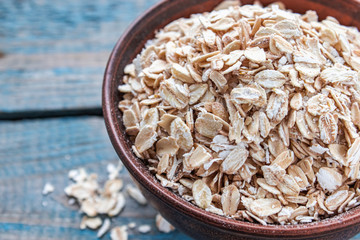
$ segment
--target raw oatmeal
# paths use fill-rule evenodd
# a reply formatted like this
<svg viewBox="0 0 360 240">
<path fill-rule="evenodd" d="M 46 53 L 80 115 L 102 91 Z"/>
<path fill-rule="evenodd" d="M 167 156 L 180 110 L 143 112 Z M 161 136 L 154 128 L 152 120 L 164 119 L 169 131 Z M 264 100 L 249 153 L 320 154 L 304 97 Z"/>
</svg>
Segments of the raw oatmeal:
<svg viewBox="0 0 360 240">
<path fill-rule="evenodd" d="M 359 134 L 360 124 L 360 34 L 356 28 L 343 26 L 331 16 L 319 22 L 315 11 L 307 11 L 303 16 L 286 10 L 280 2 L 263 8 L 260 4 L 240 6 L 237 1 L 226 1 L 210 13 L 195 14 L 188 18 L 182 18 L 172 22 L 159 31 L 132 63 L 124 69 L 123 84 L 118 87 L 124 98 L 119 104 L 127 134 L 133 143 L 133 152 L 145 162 L 163 186 L 172 190 L 188 201 L 210 212 L 236 219 L 265 224 L 293 224 L 313 222 L 343 212 L 360 204 L 360 138 Z"/>
<path fill-rule="evenodd" d="M 135 222 L 128 223 L 130 224 L 113 227 L 111 219 L 117 216 L 123 211 L 126 202 L 125 198 L 125 194 L 122 190 L 123 186 L 123 181 L 120 177 L 119 173 L 122 168 L 122 164 L 115 165 L 109 164 L 107 168 L 109 174 L 108 178 L 103 187 L 99 185 L 97 173 L 88 174 L 84 168 L 74 169 L 69 172 L 68 176 L 73 182 L 64 189 L 65 193 L 69 198 L 69 205 L 74 205 L 75 203 L 80 206 L 80 211 L 83 215 L 80 225 L 81 229 L 89 228 L 87 229 L 97 230 L 97 237 L 102 238 L 111 228 L 110 237 L 113 240 L 128 240 L 128 229 L 133 233 L 136 226 Z M 126 187 L 128 195 L 140 205 L 146 205 L 147 201 L 138 188 L 129 185 Z M 169 233 L 175 229 L 169 222 L 158 213 L 155 218 L 156 227 L 161 232 Z M 148 233 L 152 230 L 150 225 L 142 225 L 138 227 L 137 232 L 144 234 Z M 47 190 L 45 194 L 48 194 L 54 190 L 50 183 L 46 183 L 43 193 Z"/>
</svg>

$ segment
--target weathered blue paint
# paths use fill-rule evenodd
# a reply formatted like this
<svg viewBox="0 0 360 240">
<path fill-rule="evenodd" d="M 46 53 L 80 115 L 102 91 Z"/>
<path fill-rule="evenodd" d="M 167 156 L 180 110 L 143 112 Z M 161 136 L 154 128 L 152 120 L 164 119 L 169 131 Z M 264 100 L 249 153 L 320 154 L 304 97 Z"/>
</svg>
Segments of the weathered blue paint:
<svg viewBox="0 0 360 240">
<path fill-rule="evenodd" d="M 56 0 L 52 1 L 36 0 L 22 1 L 11 0 L 7 1 L 0 1 L 0 53 L 5 55 L 0 58 L 0 119 L 10 119 L 14 116 L 18 117 L 24 114 L 31 117 L 31 112 L 41 116 L 41 111 L 51 112 L 68 110 L 77 111 L 82 108 L 90 112 L 96 109 L 100 112 L 101 106 L 101 87 L 103 74 L 108 57 L 113 47 L 123 31 L 134 19 L 158 0 L 138 0 L 134 1 L 120 0 L 87 1 L 81 0 Z"/>
<path fill-rule="evenodd" d="M 97 51 L 103 48 L 109 49 L 113 47 L 115 41 L 131 21 L 142 12 L 158 1 L 156 0 L 140 0 L 132 1 L 122 0 L 84 1 L 80 0 L 68 1 L 57 0 L 49 1 L 36 0 L 22 1 L 0 1 L 0 50 L 6 53 L 22 53 L 29 54 L 49 52 L 69 52 Z M 74 40 L 76 44 L 71 44 Z"/>
</svg>

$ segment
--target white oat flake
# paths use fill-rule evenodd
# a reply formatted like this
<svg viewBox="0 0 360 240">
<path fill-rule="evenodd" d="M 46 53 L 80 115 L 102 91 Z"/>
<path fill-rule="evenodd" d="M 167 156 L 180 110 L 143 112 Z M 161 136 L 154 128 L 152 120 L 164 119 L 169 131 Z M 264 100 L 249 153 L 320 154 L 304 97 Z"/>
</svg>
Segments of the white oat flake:
<svg viewBox="0 0 360 240">
<path fill-rule="evenodd" d="M 138 227 L 138 231 L 141 233 L 145 234 L 150 232 L 151 230 L 151 226 L 149 225 L 141 225 Z"/>
<path fill-rule="evenodd" d="M 43 188 L 42 193 L 43 195 L 47 195 L 51 193 L 55 190 L 54 186 L 50 183 L 46 183 Z"/>
<path fill-rule="evenodd" d="M 142 205 L 146 205 L 147 204 L 147 200 L 146 199 L 142 194 L 139 189 L 132 186 L 128 186 L 127 189 L 127 191 L 130 197 L 137 201 L 138 203 Z"/>
</svg>

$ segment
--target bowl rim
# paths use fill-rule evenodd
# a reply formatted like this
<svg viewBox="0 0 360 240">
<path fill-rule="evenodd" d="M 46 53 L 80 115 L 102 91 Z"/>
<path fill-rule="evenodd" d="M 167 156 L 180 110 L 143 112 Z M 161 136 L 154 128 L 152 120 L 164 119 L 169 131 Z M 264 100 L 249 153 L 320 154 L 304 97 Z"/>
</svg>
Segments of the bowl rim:
<svg viewBox="0 0 360 240">
<path fill-rule="evenodd" d="M 120 129 L 119 120 L 115 110 L 113 108 L 111 83 L 116 80 L 117 66 L 120 60 L 116 57 L 116 53 L 121 49 L 125 39 L 133 32 L 133 29 L 157 11 L 172 3 L 177 2 L 172 0 L 162 0 L 149 8 L 138 17 L 131 24 L 121 35 L 111 53 L 105 69 L 102 90 L 102 106 L 106 128 L 112 144 L 119 157 L 133 177 L 145 188 L 150 192 L 163 200 L 168 205 L 185 215 L 189 217 L 223 230 L 228 231 L 267 236 L 286 236 L 290 237 L 303 236 L 311 236 L 320 235 L 330 231 L 333 233 L 360 223 L 360 207 L 354 208 L 348 211 L 317 222 L 311 223 L 292 225 L 262 225 L 259 223 L 253 223 L 229 218 L 211 213 L 204 210 L 183 199 L 172 191 L 162 186 L 158 180 L 154 179 L 153 175 L 144 171 L 136 165 L 135 161 L 140 161 L 124 143 L 128 138 Z M 359 4 L 359 0 L 350 0 L 352 1 Z M 122 134 L 117 134 L 118 131 Z"/>
</svg>

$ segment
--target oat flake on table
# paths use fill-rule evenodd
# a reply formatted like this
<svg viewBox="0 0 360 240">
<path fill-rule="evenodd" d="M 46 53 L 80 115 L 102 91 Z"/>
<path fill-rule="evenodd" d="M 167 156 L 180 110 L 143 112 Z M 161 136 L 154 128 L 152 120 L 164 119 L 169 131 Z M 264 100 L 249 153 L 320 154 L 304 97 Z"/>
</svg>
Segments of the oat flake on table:
<svg viewBox="0 0 360 240">
<path fill-rule="evenodd" d="M 176 192 L 186 200 L 210 212 L 236 219 L 265 224 L 293 224 L 313 222 L 348 210 L 359 205 L 360 130 L 360 34 L 356 28 L 343 26 L 331 16 L 319 22 L 316 12 L 310 10 L 302 15 L 285 10 L 283 4 L 277 3 L 264 7 L 258 4 L 241 6 L 235 1 L 228 1 L 209 13 L 195 14 L 188 18 L 182 18 L 172 22 L 157 32 L 154 39 L 148 42 L 142 52 L 124 70 L 123 84 L 118 86 L 123 98 L 119 103 L 126 132 L 133 143 L 133 152 L 143 160 L 162 185 Z"/>
<path fill-rule="evenodd" d="M 90 229 L 97 230 L 97 237 L 101 238 L 111 229 L 110 234 L 111 239 L 116 240 L 124 240 L 128 239 L 128 229 L 133 229 L 137 226 L 135 222 L 131 222 L 127 225 L 111 227 L 111 218 L 119 215 L 125 206 L 125 197 L 123 192 L 121 191 L 123 187 L 123 180 L 119 178 L 119 172 L 122 168 L 122 164 L 120 163 L 116 166 L 110 163 L 107 167 L 108 173 L 108 179 L 105 183 L 103 188 L 100 187 L 97 181 L 97 173 L 88 174 L 84 168 L 70 170 L 68 176 L 75 183 L 72 183 L 63 190 L 69 198 L 69 206 L 78 203 L 80 207 L 80 212 L 85 214 L 82 218 L 80 225 L 81 229 L 89 228 Z M 145 205 L 147 202 L 141 191 L 132 185 L 127 186 L 127 191 L 130 197 L 140 205 Z M 154 220 L 159 231 L 168 233 L 176 229 L 159 214 L 157 214 Z M 151 225 L 140 225 L 137 231 L 145 235 L 151 231 Z M 48 182 L 43 189 L 50 188 Z"/>
</svg>

